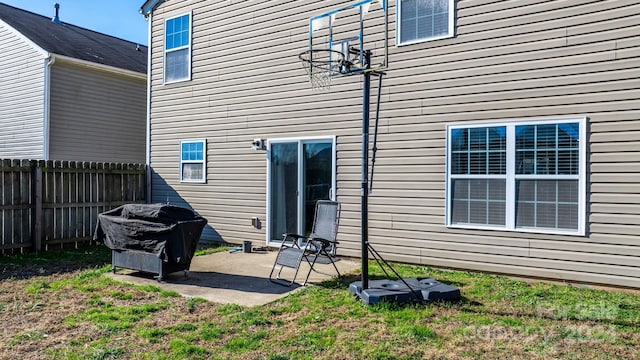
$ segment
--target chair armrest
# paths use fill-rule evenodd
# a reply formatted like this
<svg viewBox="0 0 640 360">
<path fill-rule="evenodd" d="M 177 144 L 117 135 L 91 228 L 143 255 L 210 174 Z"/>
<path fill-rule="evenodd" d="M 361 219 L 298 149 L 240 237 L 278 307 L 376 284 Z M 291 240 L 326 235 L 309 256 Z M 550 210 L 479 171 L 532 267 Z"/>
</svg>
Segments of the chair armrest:
<svg viewBox="0 0 640 360">
<path fill-rule="evenodd" d="M 281 247 L 290 247 L 300 248 L 298 241 L 300 239 L 306 239 L 306 237 L 298 234 L 292 233 L 284 233 L 283 235 L 283 239 L 281 245 Z"/>
<path fill-rule="evenodd" d="M 290 237 L 298 239 L 305 238 L 307 237 L 305 236 L 293 233 L 284 233 L 283 236 L 283 238 L 287 238 Z"/>
<path fill-rule="evenodd" d="M 312 242 L 316 241 L 321 243 L 321 247 L 324 249 L 328 248 L 331 245 L 336 245 L 340 242 L 336 241 L 334 241 L 318 237 L 311 237 L 313 238 L 309 238 L 309 242 L 314 243 Z"/>
<path fill-rule="evenodd" d="M 324 243 L 337 244 L 340 242 L 336 241 L 335 241 L 322 238 L 318 237 L 312 237 L 308 239 L 311 241 L 319 241 Z"/>
</svg>

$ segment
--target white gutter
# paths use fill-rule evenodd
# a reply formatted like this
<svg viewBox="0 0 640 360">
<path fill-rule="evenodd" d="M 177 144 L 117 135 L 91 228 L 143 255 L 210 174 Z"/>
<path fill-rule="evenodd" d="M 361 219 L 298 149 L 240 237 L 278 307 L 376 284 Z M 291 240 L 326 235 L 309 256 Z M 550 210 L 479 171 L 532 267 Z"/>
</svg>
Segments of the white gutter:
<svg viewBox="0 0 640 360">
<path fill-rule="evenodd" d="M 56 60 L 63 62 L 70 63 L 94 69 L 106 71 L 126 76 L 137 78 L 141 80 L 146 79 L 147 74 L 129 70 L 127 70 L 111 66 L 93 62 L 79 59 L 62 55 L 54 54 L 49 55 L 56 58 Z"/>
<path fill-rule="evenodd" d="M 152 177 L 151 154 L 151 103 L 152 88 L 151 83 L 152 79 L 151 75 L 152 63 L 152 24 L 153 12 L 158 5 L 165 0 L 147 0 L 142 6 L 139 11 L 145 18 L 148 22 L 148 41 L 147 46 L 148 50 L 147 71 L 147 118 L 146 141 L 146 178 L 147 200 L 149 204 L 152 200 Z"/>
<path fill-rule="evenodd" d="M 152 190 L 151 145 L 151 94 L 152 90 L 151 85 L 152 79 L 151 75 L 152 47 L 152 13 L 150 12 L 145 18 L 148 22 L 148 43 L 147 76 L 147 103 L 146 126 L 146 175 L 147 203 L 152 203 Z"/>
<path fill-rule="evenodd" d="M 139 10 L 140 13 L 145 16 L 145 18 L 149 16 L 158 5 L 164 1 L 165 0 L 147 0 L 141 7 Z"/>
<path fill-rule="evenodd" d="M 49 160 L 50 146 L 50 110 L 51 78 L 51 69 L 57 58 L 50 53 L 44 60 L 44 103 L 43 105 L 44 109 L 43 120 L 43 152 L 42 156 L 45 161 Z"/>
</svg>

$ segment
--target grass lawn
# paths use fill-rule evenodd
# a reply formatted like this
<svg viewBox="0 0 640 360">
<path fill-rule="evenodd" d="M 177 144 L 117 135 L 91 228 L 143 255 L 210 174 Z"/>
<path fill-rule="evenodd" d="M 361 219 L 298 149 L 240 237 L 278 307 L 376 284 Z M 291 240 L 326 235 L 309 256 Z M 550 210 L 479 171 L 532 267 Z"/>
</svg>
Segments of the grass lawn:
<svg viewBox="0 0 640 360">
<path fill-rule="evenodd" d="M 638 293 L 612 292 L 543 283 L 529 284 L 504 277 L 466 272 L 439 270 L 421 266 L 396 265 L 402 276 L 432 277 L 460 288 L 464 299 L 456 303 L 417 304 L 400 306 L 387 304 L 367 306 L 355 300 L 347 291 L 349 282 L 359 279 L 356 273 L 339 280 L 308 287 L 274 303 L 254 308 L 211 303 L 197 298 L 185 298 L 154 286 L 136 286 L 118 282 L 104 275 L 109 270 L 110 254 L 104 246 L 83 249 L 16 256 L 0 256 L 0 359 L 341 359 L 640 359 L 640 297 Z M 374 263 L 370 268 L 371 275 L 381 274 Z"/>
</svg>

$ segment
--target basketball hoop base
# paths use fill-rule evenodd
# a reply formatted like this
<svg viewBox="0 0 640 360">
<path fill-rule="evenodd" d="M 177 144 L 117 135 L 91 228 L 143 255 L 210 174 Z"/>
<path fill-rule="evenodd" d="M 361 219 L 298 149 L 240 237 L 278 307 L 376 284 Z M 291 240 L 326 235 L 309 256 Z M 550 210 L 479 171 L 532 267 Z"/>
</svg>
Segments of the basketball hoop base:
<svg viewBox="0 0 640 360">
<path fill-rule="evenodd" d="M 393 303 L 428 302 L 439 301 L 455 301 L 459 300 L 461 296 L 458 288 L 445 284 L 439 282 L 431 278 L 408 278 L 403 281 L 385 280 L 370 280 L 367 290 L 362 288 L 362 282 L 354 282 L 350 284 L 349 291 L 352 295 L 357 296 L 364 304 Z"/>
</svg>

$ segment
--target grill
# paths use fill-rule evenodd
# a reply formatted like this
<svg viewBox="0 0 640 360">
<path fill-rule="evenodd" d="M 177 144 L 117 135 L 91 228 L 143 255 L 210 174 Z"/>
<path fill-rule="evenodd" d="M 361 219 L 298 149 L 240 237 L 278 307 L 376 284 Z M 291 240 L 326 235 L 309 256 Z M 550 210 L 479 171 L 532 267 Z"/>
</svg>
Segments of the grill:
<svg viewBox="0 0 640 360">
<path fill-rule="evenodd" d="M 187 274 L 204 226 L 208 221 L 189 209 L 166 204 L 127 204 L 109 211 L 99 214 L 94 240 L 103 243 L 112 250 L 112 264 L 114 273 L 118 267 L 149 273 L 157 274 L 157 278 L 160 282 L 166 274 L 183 270 Z"/>
</svg>

